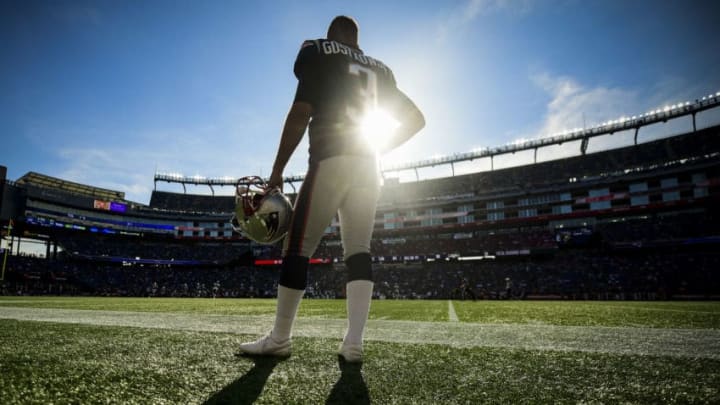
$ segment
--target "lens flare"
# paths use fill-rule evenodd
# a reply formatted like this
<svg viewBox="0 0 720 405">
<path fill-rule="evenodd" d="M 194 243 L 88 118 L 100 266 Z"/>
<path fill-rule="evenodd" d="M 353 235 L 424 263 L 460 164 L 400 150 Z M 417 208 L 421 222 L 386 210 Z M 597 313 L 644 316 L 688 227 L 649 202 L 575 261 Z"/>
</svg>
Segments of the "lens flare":
<svg viewBox="0 0 720 405">
<path fill-rule="evenodd" d="M 361 131 L 367 142 L 377 150 L 380 150 L 391 138 L 395 131 L 400 125 L 400 123 L 388 113 L 381 109 L 376 109 L 364 115 L 361 126 Z"/>
</svg>

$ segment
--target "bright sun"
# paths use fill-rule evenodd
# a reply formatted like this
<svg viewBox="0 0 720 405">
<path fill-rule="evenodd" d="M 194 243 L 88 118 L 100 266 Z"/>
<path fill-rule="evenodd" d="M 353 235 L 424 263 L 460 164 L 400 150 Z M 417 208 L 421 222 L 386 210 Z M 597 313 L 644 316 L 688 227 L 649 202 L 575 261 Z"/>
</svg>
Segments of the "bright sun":
<svg viewBox="0 0 720 405">
<path fill-rule="evenodd" d="M 370 145 L 372 145 L 376 150 L 380 150 L 390 138 L 394 132 L 400 125 L 398 121 L 385 111 L 380 109 L 375 109 L 365 115 L 361 125 L 363 135 Z"/>
</svg>

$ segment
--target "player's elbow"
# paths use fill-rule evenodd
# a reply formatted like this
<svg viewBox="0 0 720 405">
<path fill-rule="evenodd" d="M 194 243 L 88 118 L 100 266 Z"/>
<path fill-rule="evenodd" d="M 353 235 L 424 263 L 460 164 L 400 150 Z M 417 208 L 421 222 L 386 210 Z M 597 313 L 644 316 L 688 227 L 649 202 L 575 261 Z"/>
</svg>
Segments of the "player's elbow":
<svg viewBox="0 0 720 405">
<path fill-rule="evenodd" d="M 411 129 L 411 133 L 415 134 L 424 128 L 426 124 L 425 117 L 419 109 L 414 109 L 410 115 L 408 122 L 408 125 Z"/>
<path fill-rule="evenodd" d="M 417 123 L 418 127 L 418 131 L 422 130 L 425 127 L 426 123 L 424 115 L 418 109 Z"/>
<path fill-rule="evenodd" d="M 402 117 L 400 120 L 405 130 L 406 135 L 412 136 L 424 128 L 426 123 L 423 113 L 411 99 L 401 91 L 398 90 L 396 99 L 391 110 L 397 113 L 397 116 Z"/>
</svg>

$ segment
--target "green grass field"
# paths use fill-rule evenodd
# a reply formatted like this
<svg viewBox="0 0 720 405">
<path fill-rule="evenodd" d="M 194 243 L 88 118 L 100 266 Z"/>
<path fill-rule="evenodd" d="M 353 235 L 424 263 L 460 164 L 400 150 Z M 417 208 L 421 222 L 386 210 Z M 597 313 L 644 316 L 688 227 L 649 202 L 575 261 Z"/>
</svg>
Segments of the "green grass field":
<svg viewBox="0 0 720 405">
<path fill-rule="evenodd" d="M 720 403 L 720 302 L 658 302 L 428 301 L 373 301 L 366 334 L 365 361 L 361 367 L 338 363 L 336 353 L 345 325 L 344 300 L 303 300 L 296 326 L 292 357 L 284 360 L 256 359 L 235 356 L 238 343 L 256 338 L 271 328 L 275 300 L 22 297 L 0 297 L 0 404 L 51 403 L 153 403 L 322 404 L 373 403 L 380 404 L 579 403 Z"/>
</svg>

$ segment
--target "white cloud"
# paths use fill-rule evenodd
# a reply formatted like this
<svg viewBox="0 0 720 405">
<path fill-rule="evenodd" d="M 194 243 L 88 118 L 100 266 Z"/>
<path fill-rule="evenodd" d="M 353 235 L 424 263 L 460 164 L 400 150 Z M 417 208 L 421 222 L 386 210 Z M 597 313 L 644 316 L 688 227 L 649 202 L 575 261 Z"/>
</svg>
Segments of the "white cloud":
<svg viewBox="0 0 720 405">
<path fill-rule="evenodd" d="M 628 89 L 599 86 L 595 87 L 586 87 L 571 77 L 553 77 L 546 73 L 531 76 L 531 80 L 539 87 L 548 94 L 550 98 L 545 115 L 540 126 L 532 137 L 549 136 L 577 128 L 592 127 L 609 120 L 640 113 L 637 91 Z"/>
<path fill-rule="evenodd" d="M 522 15 L 531 12 L 535 4 L 532 0 L 469 0 L 460 7 L 453 9 L 449 13 L 439 24 L 437 31 L 436 39 L 441 43 L 446 41 L 448 37 L 454 37 L 451 32 L 456 33 L 472 23 L 480 17 L 502 12 Z"/>
<path fill-rule="evenodd" d="M 83 184 L 124 192 L 128 200 L 144 203 L 148 202 L 152 184 L 152 169 L 146 166 L 153 164 L 148 156 L 138 156 L 138 151 L 128 150 L 107 150 L 80 148 L 65 148 L 58 152 L 60 158 L 68 163 L 65 169 L 57 173 L 57 177 Z"/>
<path fill-rule="evenodd" d="M 521 139 L 533 139 L 557 135 L 579 128 L 588 128 L 596 126 L 606 121 L 641 113 L 638 92 L 630 89 L 602 86 L 591 87 L 584 85 L 574 78 L 565 76 L 554 76 L 548 73 L 531 74 L 530 79 L 549 99 L 545 108 L 545 113 L 536 124 L 527 129 Z M 579 143 L 565 143 L 562 145 L 538 149 L 537 157 L 538 161 L 552 160 L 580 154 Z M 596 137 L 590 140 L 589 151 L 595 151 L 627 146 L 632 138 L 617 136 Z M 512 165 L 520 165 L 532 163 L 534 159 L 534 154 L 513 154 Z"/>
<path fill-rule="evenodd" d="M 156 172 L 169 172 L 180 173 L 186 176 L 221 177 L 240 177 L 248 175 L 269 175 L 277 145 L 273 142 L 266 142 L 264 138 L 279 132 L 280 125 L 255 112 L 252 108 L 243 108 L 237 105 L 228 105 L 227 109 L 211 120 L 185 128 L 112 128 L 86 127 L 80 123 L 73 127 L 57 128 L 45 122 L 36 123 L 25 135 L 28 141 L 54 156 L 53 171 L 50 175 L 84 184 L 125 192 L 127 199 L 142 203 L 148 203 L 154 186 L 153 177 Z M 188 187 L 188 192 L 196 194 L 211 193 L 209 187 Z M 157 189 L 170 191 L 175 186 L 165 183 L 157 183 Z M 296 153 L 300 159 L 307 154 L 302 149 Z M 215 188 L 215 193 L 222 194 L 227 188 Z M 290 174 L 297 168 L 289 166 L 286 174 Z"/>
<path fill-rule="evenodd" d="M 684 80 L 664 80 L 664 86 L 659 86 L 641 94 L 635 89 L 601 86 L 592 87 L 584 85 L 574 78 L 563 76 L 553 76 L 547 73 L 531 75 L 532 82 L 545 92 L 549 98 L 544 116 L 527 137 L 536 138 L 556 135 L 578 128 L 591 128 L 608 121 L 631 117 L 675 103 L 693 100 L 690 91 L 698 91 L 691 87 L 683 86 Z M 638 134 L 638 142 L 644 142 L 692 131 L 692 119 L 686 116 L 661 123 L 641 127 Z M 588 147 L 588 153 L 632 145 L 635 139 L 635 130 L 627 130 L 611 134 L 591 138 Z M 571 146 L 565 144 L 561 147 L 542 148 L 538 153 L 539 160 L 550 160 L 568 156 L 573 153 Z M 700 117 L 698 128 L 707 126 L 705 117 Z M 575 154 L 580 153 L 577 147 Z"/>
<path fill-rule="evenodd" d="M 91 145 L 70 145 L 57 148 L 60 169 L 54 176 L 88 185 L 126 192 L 126 199 L 147 204 L 153 188 L 153 177 L 156 172 L 179 172 L 187 176 L 221 177 L 225 176 L 240 177 L 251 167 L 259 163 L 253 155 L 255 151 L 249 148 L 247 154 L 233 153 L 241 150 L 242 139 L 235 136 L 218 134 L 214 128 L 207 128 L 190 131 L 174 129 L 145 131 L 140 135 L 118 132 L 118 139 L 133 139 L 122 146 L 110 146 L 97 141 Z"/>
</svg>

